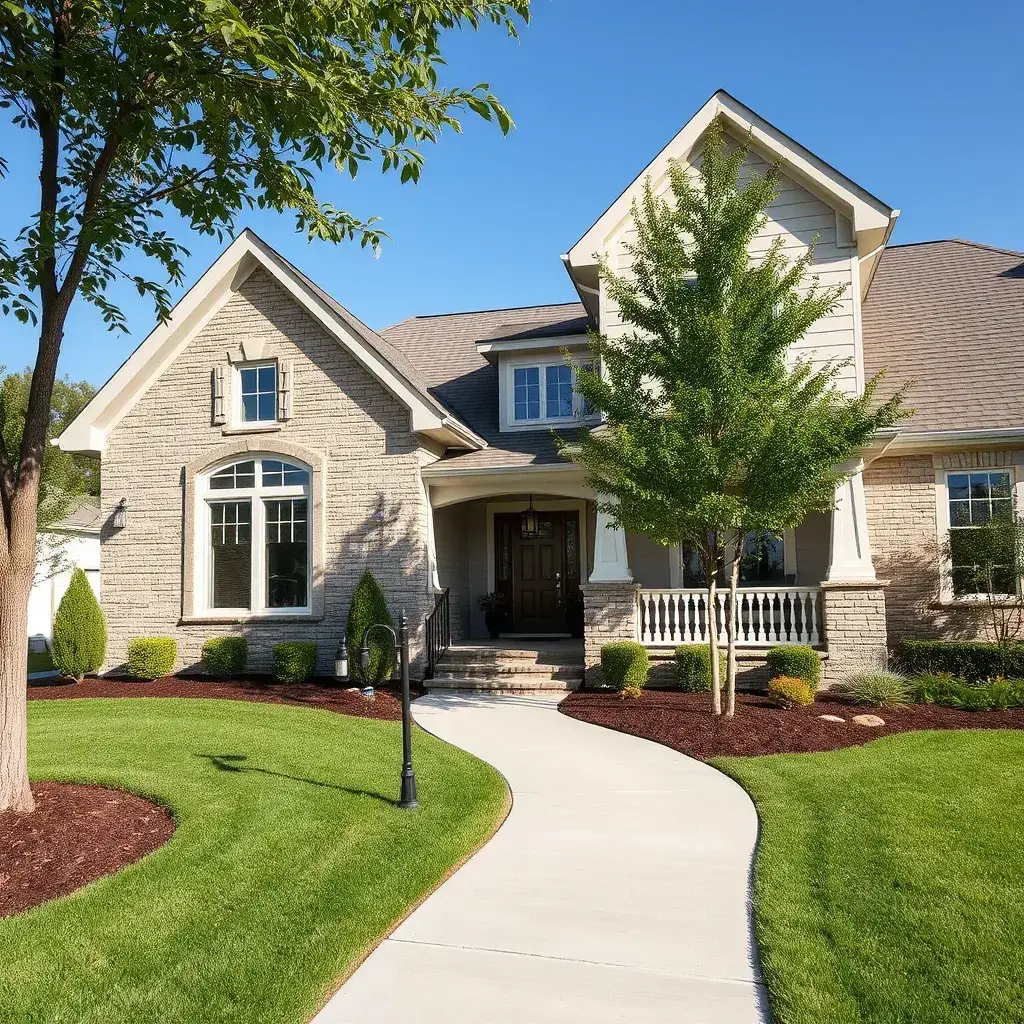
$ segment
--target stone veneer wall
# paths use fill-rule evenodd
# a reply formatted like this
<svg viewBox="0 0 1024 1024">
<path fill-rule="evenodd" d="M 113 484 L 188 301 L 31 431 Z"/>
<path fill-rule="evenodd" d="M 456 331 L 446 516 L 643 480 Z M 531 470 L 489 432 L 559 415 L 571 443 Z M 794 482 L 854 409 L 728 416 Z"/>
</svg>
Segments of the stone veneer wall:
<svg viewBox="0 0 1024 1024">
<path fill-rule="evenodd" d="M 101 536 L 102 602 L 109 628 L 108 668 L 122 664 L 128 639 L 136 636 L 167 635 L 177 638 L 179 667 L 194 664 L 207 637 L 240 633 L 249 639 L 252 667 L 261 671 L 272 667 L 272 645 L 283 640 L 317 640 L 319 672 L 329 673 L 356 580 L 367 566 L 377 575 L 395 618 L 404 606 L 414 642 L 414 667 L 421 667 L 423 618 L 434 599 L 428 593 L 425 517 L 419 482 L 420 462 L 432 459 L 409 428 L 409 412 L 261 269 L 255 272 L 109 434 L 103 458 L 102 507 L 107 518 L 121 497 L 128 497 L 128 526 L 113 532 L 108 519 Z M 265 339 L 264 357 L 293 361 L 293 417 L 277 431 L 257 435 L 261 449 L 272 452 L 276 438 L 303 447 L 325 458 L 326 495 L 323 528 L 326 538 L 324 615 L 320 618 L 270 623 L 252 619 L 228 624 L 182 624 L 183 467 L 205 453 L 214 459 L 219 449 L 238 438 L 211 424 L 211 373 L 245 337 Z"/>
<path fill-rule="evenodd" d="M 985 609 L 973 604 L 940 604 L 939 599 L 939 543 L 936 518 L 936 471 L 947 470 L 1007 467 L 1024 463 L 1024 453 L 1011 451 L 884 457 L 871 464 L 864 474 L 867 512 L 874 564 L 879 577 L 890 581 L 885 597 L 888 635 L 892 644 L 904 637 L 937 638 L 972 638 L 988 636 Z"/>
<path fill-rule="evenodd" d="M 586 583 L 581 585 L 584 601 L 584 651 L 585 677 L 587 684 L 596 684 L 602 681 L 600 668 L 601 648 L 610 641 L 637 640 L 638 586 L 631 582 L 615 582 L 611 583 Z"/>
<path fill-rule="evenodd" d="M 823 663 L 823 682 L 827 687 L 841 681 L 845 676 L 860 670 L 885 668 L 887 663 L 886 593 L 884 586 L 877 583 L 844 583 L 822 584 L 822 606 L 828 658 Z"/>
</svg>

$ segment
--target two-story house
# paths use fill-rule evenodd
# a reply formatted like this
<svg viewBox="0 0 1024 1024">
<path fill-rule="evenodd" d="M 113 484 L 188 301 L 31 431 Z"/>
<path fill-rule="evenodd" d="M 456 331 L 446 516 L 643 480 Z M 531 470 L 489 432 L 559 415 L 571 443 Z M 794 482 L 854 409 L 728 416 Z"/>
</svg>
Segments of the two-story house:
<svg viewBox="0 0 1024 1024">
<path fill-rule="evenodd" d="M 739 605 L 740 638 L 750 660 L 772 643 L 811 642 L 826 654 L 830 679 L 856 666 L 884 664 L 888 641 L 904 634 L 963 635 L 982 628 L 976 596 L 956 592 L 955 576 L 939 572 L 946 532 L 983 522 L 1024 487 L 1024 255 L 956 240 L 887 248 L 898 213 L 732 97 L 716 93 L 561 258 L 580 299 L 574 303 L 416 317 L 374 332 L 251 232 L 243 232 L 124 364 L 60 438 L 61 447 L 103 459 L 102 591 L 115 667 L 132 635 L 176 635 L 184 664 L 194 663 L 205 638 L 233 631 L 247 635 L 258 666 L 269 666 L 271 645 L 285 638 L 318 640 L 321 671 L 328 671 L 356 579 L 367 565 L 378 575 L 394 611 L 404 607 L 414 628 L 418 668 L 425 666 L 425 621 L 442 605 L 455 642 L 487 638 L 480 596 L 502 594 L 500 633 L 521 639 L 583 636 L 588 667 L 609 638 L 637 638 L 659 650 L 704 638 L 709 616 L 685 546 L 666 548 L 617 528 L 597 508 L 581 470 L 559 458 L 550 433 L 584 415 L 565 353 L 584 358 L 589 327 L 614 335 L 623 326 L 597 275 L 599 253 L 622 269 L 633 230 L 629 208 L 646 178 L 664 190 L 670 160 L 690 163 L 700 156 L 702 135 L 717 114 L 735 140 L 750 138 L 750 165 L 781 164 L 781 192 L 754 247 L 760 252 L 781 236 L 794 256 L 815 241 L 813 269 L 822 282 L 846 285 L 844 299 L 797 346 L 804 357 L 846 360 L 841 385 L 856 393 L 869 375 L 886 366 L 893 384 L 913 379 L 915 416 L 863 453 L 829 513 L 814 515 L 780 539 L 749 541 Z"/>
</svg>

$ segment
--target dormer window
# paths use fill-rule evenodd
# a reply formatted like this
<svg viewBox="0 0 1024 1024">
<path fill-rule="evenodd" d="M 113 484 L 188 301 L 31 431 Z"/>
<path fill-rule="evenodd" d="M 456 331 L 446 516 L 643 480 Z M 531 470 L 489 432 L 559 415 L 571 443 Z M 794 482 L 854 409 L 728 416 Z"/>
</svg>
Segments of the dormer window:
<svg viewBox="0 0 1024 1024">
<path fill-rule="evenodd" d="M 241 423 L 274 423 L 277 418 L 278 393 L 277 380 L 277 366 L 275 362 L 262 363 L 238 366 L 237 374 L 239 403 L 237 421 Z"/>
<path fill-rule="evenodd" d="M 506 420 L 509 426 L 524 426 L 569 421 L 586 414 L 584 401 L 575 389 L 574 371 L 560 355 L 547 360 L 532 359 L 507 363 L 504 377 Z"/>
</svg>

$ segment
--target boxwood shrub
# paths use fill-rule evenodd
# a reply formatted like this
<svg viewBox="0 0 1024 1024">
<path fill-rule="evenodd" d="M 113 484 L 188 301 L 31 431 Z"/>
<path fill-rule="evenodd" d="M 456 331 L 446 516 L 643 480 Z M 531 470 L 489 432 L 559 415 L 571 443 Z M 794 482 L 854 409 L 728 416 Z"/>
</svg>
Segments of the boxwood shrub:
<svg viewBox="0 0 1024 1024">
<path fill-rule="evenodd" d="M 304 682 L 315 673 L 317 656 L 317 644 L 313 642 L 284 642 L 274 645 L 275 677 L 282 682 Z"/>
<path fill-rule="evenodd" d="M 152 680 L 168 675 L 172 672 L 176 659 L 176 641 L 173 637 L 140 637 L 130 640 L 127 645 L 126 664 L 129 673 L 137 679 Z"/>
<path fill-rule="evenodd" d="M 59 605 L 53 624 L 52 657 L 55 666 L 62 675 L 81 680 L 85 674 L 99 669 L 104 662 L 107 638 L 104 616 L 86 575 L 80 567 L 75 567 L 67 589 Z"/>
<path fill-rule="evenodd" d="M 808 645 L 780 645 L 770 649 L 765 657 L 770 679 L 781 676 L 802 679 L 815 689 L 819 686 L 821 678 L 821 661 L 817 652 Z"/>
<path fill-rule="evenodd" d="M 226 677 L 243 673 L 246 667 L 248 658 L 248 646 L 246 637 L 234 636 L 211 638 L 203 644 L 201 657 L 203 664 L 211 674 Z"/>
<path fill-rule="evenodd" d="M 1014 642 L 1007 644 L 1003 653 L 995 642 L 976 641 L 913 640 L 907 639 L 897 644 L 896 655 L 899 668 L 908 675 L 928 675 L 947 674 L 970 681 L 980 681 L 993 677 L 1024 678 L 1024 643 Z"/>
<path fill-rule="evenodd" d="M 635 687 L 643 687 L 646 682 L 649 668 L 649 657 L 646 648 L 641 643 L 630 641 L 608 643 L 601 648 L 601 666 L 604 682 L 620 691 Z"/>
<path fill-rule="evenodd" d="M 712 684 L 710 649 L 707 644 L 687 644 L 676 647 L 674 653 L 675 681 L 678 688 L 685 692 L 710 692 Z M 720 649 L 719 654 L 720 677 L 724 685 L 727 669 L 727 651 Z"/>
</svg>

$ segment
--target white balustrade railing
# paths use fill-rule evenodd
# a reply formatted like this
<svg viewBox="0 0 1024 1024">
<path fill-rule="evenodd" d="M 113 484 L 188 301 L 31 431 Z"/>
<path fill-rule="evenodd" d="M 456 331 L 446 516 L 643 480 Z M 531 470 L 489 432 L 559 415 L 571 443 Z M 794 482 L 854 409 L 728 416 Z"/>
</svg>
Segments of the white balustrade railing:
<svg viewBox="0 0 1024 1024">
<path fill-rule="evenodd" d="M 736 641 L 738 646 L 769 646 L 779 644 L 819 644 L 819 589 L 814 587 L 744 588 L 737 591 L 736 614 Z M 680 644 L 708 642 L 708 627 L 716 629 L 719 643 L 727 643 L 728 590 L 718 591 L 714 615 L 708 615 L 708 596 L 706 590 L 692 589 L 652 590 L 642 589 L 639 596 L 638 639 L 648 646 L 675 646 Z"/>
</svg>

